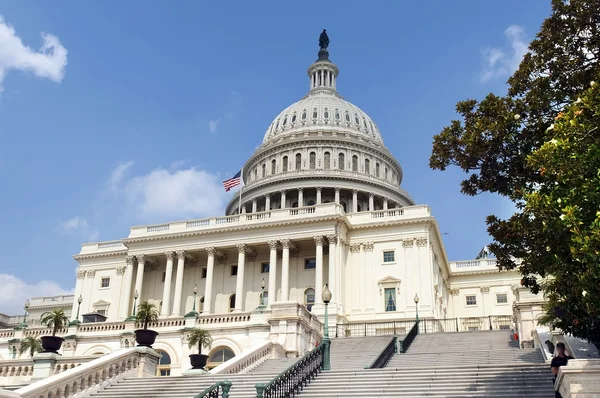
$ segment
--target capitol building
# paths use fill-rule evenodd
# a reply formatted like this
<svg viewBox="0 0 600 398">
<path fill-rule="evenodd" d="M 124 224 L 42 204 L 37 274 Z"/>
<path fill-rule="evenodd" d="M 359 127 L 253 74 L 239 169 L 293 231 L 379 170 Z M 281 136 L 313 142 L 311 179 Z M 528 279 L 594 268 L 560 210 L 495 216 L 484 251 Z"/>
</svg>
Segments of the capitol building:
<svg viewBox="0 0 600 398">
<path fill-rule="evenodd" d="M 307 71 L 307 93 L 298 101 L 284 109 L 268 124 L 262 143 L 242 167 L 243 188 L 231 198 L 223 214 L 205 219 L 173 221 L 165 224 L 132 226 L 127 236 L 113 241 L 85 243 L 75 258 L 78 264 L 73 296 L 31 298 L 26 322 L 0 318 L 0 360 L 27 358 L 27 354 L 18 355 L 18 342 L 25 336 L 41 336 L 49 330 L 39 325 L 39 314 L 51 308 L 65 308 L 70 319 L 79 320 L 57 334 L 65 338 L 60 354 L 65 358 L 105 355 L 134 344 L 132 316 L 138 304 L 147 301 L 156 305 L 161 317 L 151 328 L 159 332 L 154 348 L 163 355 L 158 371 L 160 375 L 178 375 L 190 368 L 186 330 L 197 327 L 208 330 L 214 339 L 209 353 L 209 369 L 271 343 L 288 356 L 302 356 L 322 339 L 325 308 L 321 293 L 326 284 L 333 295 L 328 307 L 328 324 L 331 338 L 408 332 L 405 322 L 418 319 L 442 320 L 437 324 L 457 331 L 500 329 L 513 329 L 520 342 L 527 345 L 541 309 L 540 299 L 521 287 L 518 272 L 500 271 L 485 250 L 465 261 L 450 261 L 433 210 L 425 204 L 417 204 L 402 187 L 404 169 L 384 144 L 385 135 L 367 113 L 342 97 L 344 82 L 325 45 Z"/>
</svg>

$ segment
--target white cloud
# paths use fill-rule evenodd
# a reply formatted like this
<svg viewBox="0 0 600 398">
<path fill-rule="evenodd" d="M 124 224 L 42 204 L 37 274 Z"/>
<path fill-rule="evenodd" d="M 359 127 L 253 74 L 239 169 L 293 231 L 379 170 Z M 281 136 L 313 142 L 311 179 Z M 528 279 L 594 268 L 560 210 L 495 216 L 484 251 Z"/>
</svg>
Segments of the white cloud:
<svg viewBox="0 0 600 398">
<path fill-rule="evenodd" d="M 60 84 L 64 76 L 67 63 L 67 51 L 56 36 L 45 33 L 41 33 L 43 43 L 39 51 L 32 50 L 30 47 L 25 46 L 13 27 L 7 24 L 4 20 L 0 15 L 0 92 L 2 89 L 2 82 L 8 71 L 12 69 L 16 70 L 32 72 L 36 76 L 49 79 Z"/>
<path fill-rule="evenodd" d="M 146 223 L 169 219 L 195 218 L 213 216 L 222 212 L 226 200 L 228 196 L 223 189 L 221 181 L 216 175 L 192 167 L 187 169 L 173 169 L 174 164 L 168 169 L 158 168 L 145 175 L 136 176 L 125 182 L 120 190 L 124 196 L 127 204 L 126 211 Z"/>
<path fill-rule="evenodd" d="M 218 118 L 217 120 L 209 120 L 208 124 L 209 130 L 211 133 L 215 133 L 218 127 L 219 122 Z"/>
<path fill-rule="evenodd" d="M 59 230 L 65 233 L 72 234 L 78 234 L 82 236 L 86 239 L 90 241 L 94 241 L 98 239 L 99 234 L 96 229 L 91 227 L 86 219 L 82 217 L 77 216 L 59 224 L 58 227 Z"/>
<path fill-rule="evenodd" d="M 134 161 L 130 161 L 121 164 L 117 166 L 111 174 L 108 182 L 108 186 L 109 190 L 113 191 L 117 190 L 120 184 L 126 175 L 127 171 L 134 165 Z"/>
<path fill-rule="evenodd" d="M 32 297 L 49 296 L 72 294 L 73 290 L 64 289 L 55 282 L 51 281 L 41 281 L 31 284 L 29 284 L 15 276 L 10 274 L 0 274 L 0 286 L 2 286 L 3 297 L 0 303 L 0 312 L 9 315 L 22 315 L 24 311 L 23 307 L 26 300 Z"/>
<path fill-rule="evenodd" d="M 523 27 L 516 25 L 511 25 L 505 30 L 504 34 L 508 41 L 508 48 L 487 48 L 482 50 L 482 54 L 484 65 L 480 77 L 481 81 L 484 82 L 510 76 L 518 67 L 521 61 L 528 50 L 528 42 L 525 37 L 525 33 Z"/>
</svg>

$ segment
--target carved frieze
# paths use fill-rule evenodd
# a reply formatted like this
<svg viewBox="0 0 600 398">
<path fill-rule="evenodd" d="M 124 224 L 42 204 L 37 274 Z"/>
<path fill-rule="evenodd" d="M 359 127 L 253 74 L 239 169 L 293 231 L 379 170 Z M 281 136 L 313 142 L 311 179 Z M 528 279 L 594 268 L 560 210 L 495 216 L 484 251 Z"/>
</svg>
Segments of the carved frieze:
<svg viewBox="0 0 600 398">
<path fill-rule="evenodd" d="M 76 349 L 77 345 L 77 340 L 73 338 L 71 339 L 65 339 L 62 345 L 63 350 L 69 351 L 73 351 Z"/>
<path fill-rule="evenodd" d="M 135 346 L 135 339 L 134 335 L 130 334 L 125 334 L 120 336 L 120 342 L 121 348 L 127 348 Z"/>
<path fill-rule="evenodd" d="M 486 294 L 490 292 L 490 287 L 488 286 L 482 286 L 480 289 L 481 293 Z"/>
</svg>

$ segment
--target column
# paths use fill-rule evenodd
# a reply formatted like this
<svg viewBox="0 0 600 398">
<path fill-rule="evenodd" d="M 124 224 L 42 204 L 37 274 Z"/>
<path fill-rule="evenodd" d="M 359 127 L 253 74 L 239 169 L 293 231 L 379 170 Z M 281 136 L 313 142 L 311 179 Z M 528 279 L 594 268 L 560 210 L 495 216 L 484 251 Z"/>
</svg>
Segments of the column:
<svg viewBox="0 0 600 398">
<path fill-rule="evenodd" d="M 341 188 L 337 187 L 335 189 L 335 200 L 334 200 L 336 204 L 340 204 L 340 189 Z"/>
<path fill-rule="evenodd" d="M 358 211 L 357 193 L 358 192 L 357 190 L 353 190 L 352 209 L 353 213 L 359 212 Z"/>
<path fill-rule="evenodd" d="M 146 255 L 138 255 L 136 256 L 138 264 L 136 278 L 135 287 L 135 291 L 137 291 L 139 296 L 139 299 L 141 302 L 142 296 L 143 278 L 146 259 Z"/>
<path fill-rule="evenodd" d="M 387 199 L 384 199 L 383 202 L 383 209 L 386 210 L 388 209 L 388 203 Z"/>
<path fill-rule="evenodd" d="M 316 203 L 317 205 L 321 204 L 321 193 L 322 189 L 321 187 L 317 187 L 316 190 Z"/>
<path fill-rule="evenodd" d="M 269 271 L 268 294 L 268 306 L 277 301 L 276 279 L 277 277 L 277 247 L 278 243 L 275 239 L 268 242 L 270 250 Z"/>
<path fill-rule="evenodd" d="M 329 287 L 332 293 L 332 302 L 340 302 L 339 292 L 337 290 L 337 283 L 336 262 L 337 240 L 337 236 L 332 234 L 327 236 L 327 239 L 329 243 L 328 266 L 328 281 Z"/>
<path fill-rule="evenodd" d="M 173 309 L 172 313 L 175 317 L 181 315 L 181 310 L 182 292 L 184 272 L 185 255 L 185 251 L 181 250 L 176 252 L 178 260 L 177 264 L 176 279 L 175 289 L 174 296 Z"/>
<path fill-rule="evenodd" d="M 303 194 L 303 190 L 302 188 L 298 188 L 298 207 L 303 207 L 304 205 Z"/>
<path fill-rule="evenodd" d="M 245 202 L 242 206 L 242 214 L 246 214 L 246 205 Z"/>
<path fill-rule="evenodd" d="M 204 301 L 203 314 L 210 314 L 212 305 L 212 291 L 214 268 L 214 261 L 216 250 L 214 247 L 208 247 L 206 249 L 208 257 L 207 262 L 207 271 L 205 285 Z"/>
<path fill-rule="evenodd" d="M 267 194 L 265 196 L 265 211 L 270 211 L 270 196 L 271 195 Z"/>
<path fill-rule="evenodd" d="M 121 314 L 119 315 L 123 318 L 127 318 L 131 314 L 130 310 L 131 296 L 132 298 L 131 289 L 133 277 L 133 269 L 135 262 L 135 256 L 128 255 L 126 258 L 126 267 L 122 295 Z"/>
<path fill-rule="evenodd" d="M 286 192 L 287 191 L 283 190 L 279 193 L 281 193 L 281 209 L 285 209 L 286 207 Z"/>
<path fill-rule="evenodd" d="M 244 291 L 244 277 L 245 255 L 245 244 L 237 244 L 238 254 L 238 269 L 236 279 L 236 289 L 235 308 L 235 312 L 239 312 L 243 311 Z"/>
<path fill-rule="evenodd" d="M 369 196 L 369 211 L 374 211 L 374 196 L 375 195 L 371 194 Z"/>
<path fill-rule="evenodd" d="M 257 211 L 257 201 L 258 200 L 254 199 L 252 201 L 252 213 L 256 213 Z"/>
<path fill-rule="evenodd" d="M 281 297 L 281 301 L 289 301 L 289 259 L 290 239 L 283 239 L 280 241 L 283 247 L 282 252 L 282 275 L 281 288 L 282 292 Z M 315 290 L 315 296 L 316 294 L 316 288 Z"/>
<path fill-rule="evenodd" d="M 322 304 L 322 300 L 321 293 L 324 287 L 323 280 L 323 236 L 315 236 L 314 238 L 316 246 L 316 252 L 315 287 L 315 304 Z"/>
<path fill-rule="evenodd" d="M 163 303 L 161 311 L 161 316 L 166 316 L 170 315 L 170 304 L 171 288 L 173 265 L 173 260 L 175 256 L 174 252 L 170 251 L 165 253 L 167 259 L 165 279 L 163 291 Z"/>
</svg>

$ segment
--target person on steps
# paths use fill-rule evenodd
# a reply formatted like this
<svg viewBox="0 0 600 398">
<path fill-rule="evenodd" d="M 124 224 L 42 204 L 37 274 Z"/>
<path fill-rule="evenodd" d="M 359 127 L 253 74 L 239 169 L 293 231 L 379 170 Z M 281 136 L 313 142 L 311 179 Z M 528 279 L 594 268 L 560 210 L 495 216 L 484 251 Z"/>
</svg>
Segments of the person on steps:
<svg viewBox="0 0 600 398">
<path fill-rule="evenodd" d="M 553 382 L 555 385 L 557 375 L 560 367 L 568 364 L 568 359 L 574 359 L 573 357 L 566 355 L 565 350 L 565 344 L 562 342 L 557 343 L 555 348 L 556 354 L 553 358 L 551 362 L 551 370 L 553 374 Z M 561 394 L 557 391 L 555 391 L 555 398 L 562 398 Z"/>
</svg>

